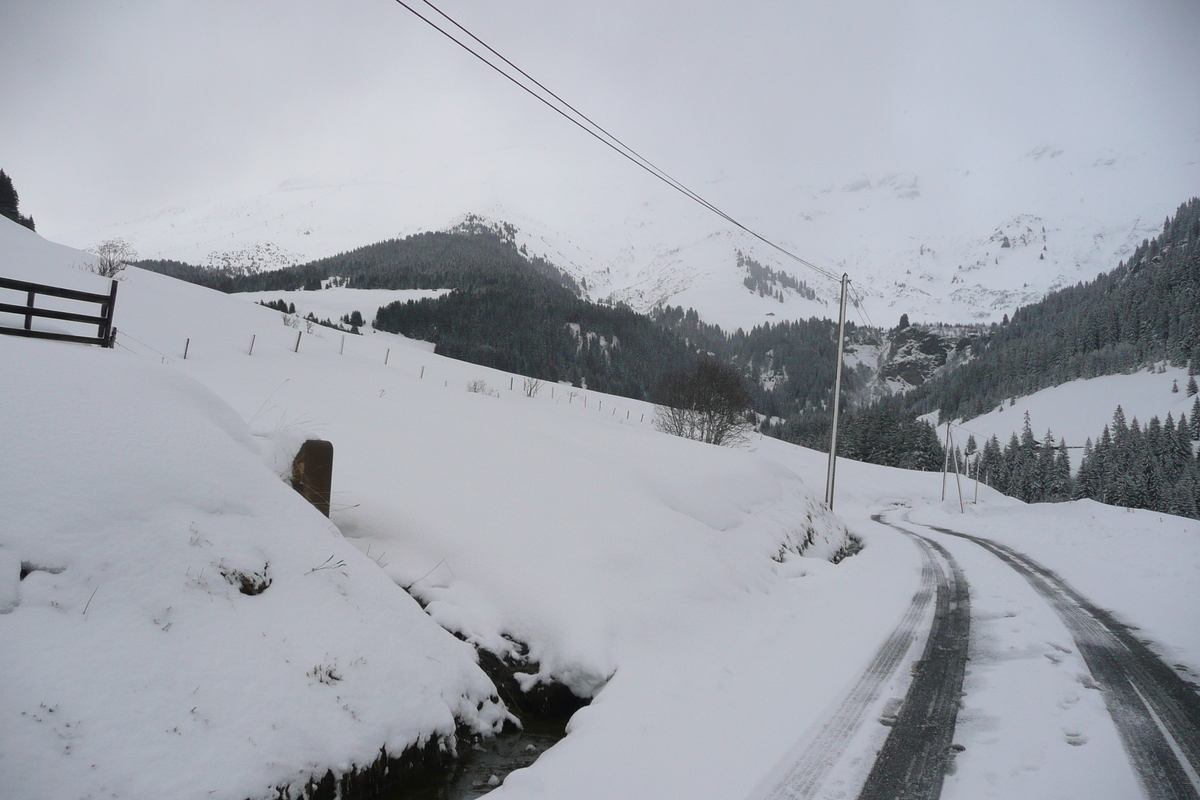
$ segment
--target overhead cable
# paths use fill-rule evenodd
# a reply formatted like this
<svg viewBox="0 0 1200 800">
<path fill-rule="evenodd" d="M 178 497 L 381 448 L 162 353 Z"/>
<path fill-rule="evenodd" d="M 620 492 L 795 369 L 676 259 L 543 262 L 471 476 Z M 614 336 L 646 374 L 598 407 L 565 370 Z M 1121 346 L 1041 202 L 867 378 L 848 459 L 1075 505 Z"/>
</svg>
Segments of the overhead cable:
<svg viewBox="0 0 1200 800">
<path fill-rule="evenodd" d="M 435 21 L 425 16 L 404 0 L 395 0 L 402 7 L 546 106 L 626 159 L 743 231 L 798 263 L 831 280 L 840 281 L 840 277 L 831 271 L 814 264 L 760 234 L 737 220 L 666 173 L 514 64 L 427 0 L 422 1 L 430 8 L 522 76 L 531 82 L 562 106 L 557 105 L 441 26 Z"/>
</svg>

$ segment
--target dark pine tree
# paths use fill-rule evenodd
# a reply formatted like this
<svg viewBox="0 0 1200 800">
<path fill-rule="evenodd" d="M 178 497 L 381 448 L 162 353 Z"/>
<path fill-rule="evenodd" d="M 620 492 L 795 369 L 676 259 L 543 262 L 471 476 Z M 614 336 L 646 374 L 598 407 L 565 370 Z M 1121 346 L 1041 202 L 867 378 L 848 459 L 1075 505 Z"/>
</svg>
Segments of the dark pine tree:
<svg viewBox="0 0 1200 800">
<path fill-rule="evenodd" d="M 5 217 L 31 230 L 35 229 L 34 220 L 29 216 L 20 215 L 19 204 L 19 197 L 10 177 L 0 168 L 0 215 Z"/>
</svg>

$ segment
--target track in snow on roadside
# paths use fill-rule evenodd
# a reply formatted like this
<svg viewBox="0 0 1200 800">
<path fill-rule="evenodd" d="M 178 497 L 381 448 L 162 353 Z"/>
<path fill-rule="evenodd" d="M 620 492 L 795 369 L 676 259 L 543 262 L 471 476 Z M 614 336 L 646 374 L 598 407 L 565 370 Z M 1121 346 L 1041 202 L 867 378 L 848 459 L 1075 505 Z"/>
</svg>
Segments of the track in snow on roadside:
<svg viewBox="0 0 1200 800">
<path fill-rule="evenodd" d="M 1073 589 L 1067 582 L 1026 555 L 991 540 L 932 525 L 922 525 L 933 531 L 967 540 L 983 548 L 1017 571 L 1051 606 L 1068 629 L 1101 691 L 1124 747 L 1147 796 L 1153 800 L 1200 800 L 1200 695 L 1121 623 Z"/>
<path fill-rule="evenodd" d="M 861 789 L 860 800 L 907 797 L 929 800 L 938 797 L 949 758 L 966 663 L 970 615 L 968 585 L 951 555 L 937 543 L 910 531 L 904 531 L 917 546 L 922 557 L 921 582 L 903 618 L 876 653 L 869 665 L 837 706 L 818 723 L 815 734 L 807 734 L 753 796 L 765 800 L 803 800 L 829 795 L 846 796 L 854 789 Z M 880 713 L 880 723 L 892 726 L 869 771 L 848 768 L 859 776 L 847 776 L 844 785 L 830 778 L 836 767 L 854 759 L 853 746 L 870 711 L 877 709 L 884 689 L 893 684 L 909 652 L 923 637 L 926 645 L 912 667 L 912 679 L 902 701 L 890 700 Z M 920 628 L 933 603 L 933 612 L 927 636 Z M 878 514 L 873 520 L 886 525 Z"/>
</svg>

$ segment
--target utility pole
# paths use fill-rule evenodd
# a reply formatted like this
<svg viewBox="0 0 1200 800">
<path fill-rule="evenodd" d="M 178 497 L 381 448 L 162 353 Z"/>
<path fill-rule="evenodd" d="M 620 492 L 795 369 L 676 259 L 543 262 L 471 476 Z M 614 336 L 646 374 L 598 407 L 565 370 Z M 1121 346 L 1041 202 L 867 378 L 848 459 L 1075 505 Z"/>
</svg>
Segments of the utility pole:
<svg viewBox="0 0 1200 800">
<path fill-rule="evenodd" d="M 948 420 L 946 424 L 945 454 L 941 496 L 941 501 L 945 501 L 946 487 L 950 454 L 950 423 Z"/>
<path fill-rule="evenodd" d="M 834 392 L 833 397 L 833 412 L 830 441 L 825 503 L 831 511 L 834 506 L 834 497 L 837 439 L 840 409 L 840 388 L 842 376 L 844 337 L 848 283 L 848 274 L 844 273 L 841 279 L 840 307 L 837 346 L 837 355 Z"/>
<path fill-rule="evenodd" d="M 960 469 L 958 457 L 957 445 L 951 439 L 951 442 L 954 447 L 954 455 L 956 482 L 960 504 L 960 513 L 965 513 L 960 476 Z"/>
</svg>

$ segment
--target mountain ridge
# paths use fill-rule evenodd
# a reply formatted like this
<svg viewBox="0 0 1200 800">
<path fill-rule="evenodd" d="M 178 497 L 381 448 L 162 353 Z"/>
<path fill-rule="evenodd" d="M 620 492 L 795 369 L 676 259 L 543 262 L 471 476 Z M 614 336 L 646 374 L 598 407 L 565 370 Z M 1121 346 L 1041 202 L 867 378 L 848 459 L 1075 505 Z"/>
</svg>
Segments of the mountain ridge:
<svg viewBox="0 0 1200 800">
<path fill-rule="evenodd" d="M 718 204 L 751 209 L 741 222 L 832 273 L 848 272 L 865 305 L 855 316 L 863 324 L 889 325 L 905 312 L 913 321 L 992 322 L 1058 288 L 1089 280 L 1127 257 L 1143 239 L 1154 235 L 1174 207 L 1162 200 L 1163 173 L 1184 185 L 1200 174 L 1195 164 L 1166 163 L 1167 156 L 1044 142 L 992 165 L 933 172 L 915 170 L 863 173 L 824 185 L 795 185 L 785 205 L 760 206 L 750 195 L 739 204 L 732 184 L 711 187 Z M 304 263 L 378 241 L 424 232 L 450 230 L 472 219 L 512 228 L 512 241 L 528 255 L 544 258 L 580 283 L 589 297 L 622 302 L 641 312 L 665 304 L 696 308 L 704 319 L 730 331 L 774 320 L 836 315 L 838 287 L 749 234 L 715 219 L 709 211 L 667 195 L 632 196 L 601 185 L 598 199 L 567 207 L 544 198 L 514 196 L 497 203 L 481 185 L 465 184 L 454 200 L 417 194 L 411 186 L 374 177 L 327 178 L 317 181 L 295 176 L 276 185 L 146 214 L 135 220 L 71 233 L 66 241 L 84 246 L 118 235 L 131 241 L 146 257 L 212 265 Z M 784 292 L 783 302 L 744 286 L 744 258 L 809 285 L 811 297 Z"/>
</svg>

